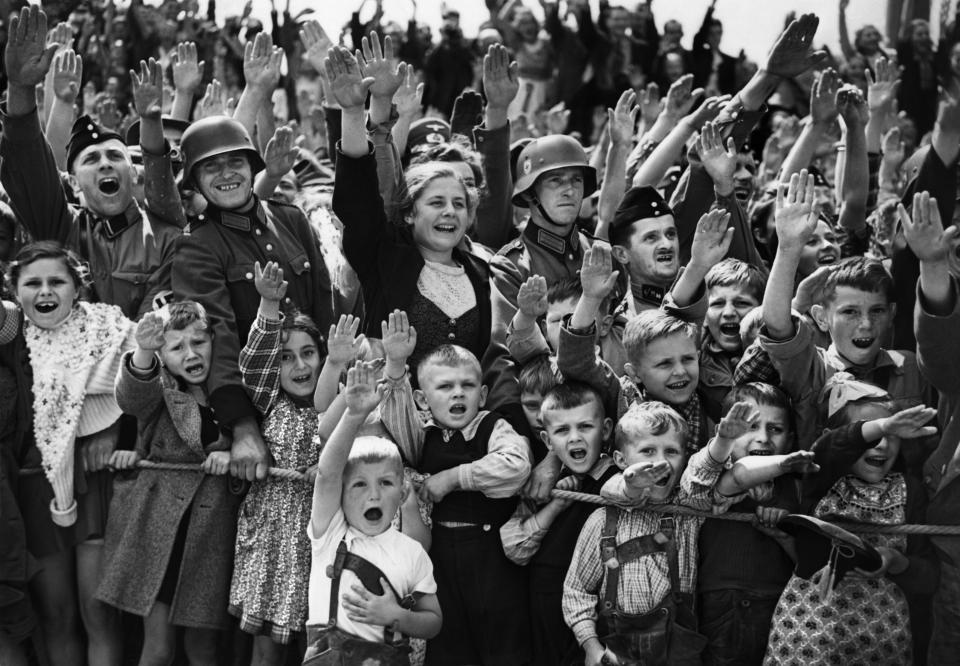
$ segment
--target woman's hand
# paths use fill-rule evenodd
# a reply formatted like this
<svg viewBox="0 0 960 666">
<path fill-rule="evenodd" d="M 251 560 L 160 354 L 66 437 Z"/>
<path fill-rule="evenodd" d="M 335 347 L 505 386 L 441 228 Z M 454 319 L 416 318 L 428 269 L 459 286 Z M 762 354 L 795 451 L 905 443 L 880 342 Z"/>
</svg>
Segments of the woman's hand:
<svg viewBox="0 0 960 666">
<path fill-rule="evenodd" d="M 368 92 L 376 81 L 373 77 L 363 77 L 358 61 L 349 50 L 343 47 L 333 47 L 328 52 L 328 57 L 324 62 L 324 66 L 328 83 L 327 92 L 344 111 L 362 108 L 365 102 Z"/>
</svg>

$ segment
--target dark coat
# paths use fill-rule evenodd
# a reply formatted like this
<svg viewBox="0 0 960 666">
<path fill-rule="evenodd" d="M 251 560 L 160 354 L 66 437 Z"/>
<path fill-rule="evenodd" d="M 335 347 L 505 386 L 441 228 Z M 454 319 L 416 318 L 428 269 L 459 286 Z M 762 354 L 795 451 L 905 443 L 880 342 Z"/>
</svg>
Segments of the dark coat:
<svg viewBox="0 0 960 666">
<path fill-rule="evenodd" d="M 345 257 L 358 275 L 362 286 L 366 311 L 363 330 L 368 336 L 380 338 L 381 324 L 396 307 L 408 312 L 410 303 L 417 291 L 417 281 L 424 266 L 424 260 L 409 231 L 388 221 L 379 192 L 375 157 L 371 154 L 358 158 L 346 157 L 342 153 L 338 155 L 333 204 L 334 211 L 344 225 L 343 246 Z M 454 257 L 463 267 L 474 288 L 479 313 L 480 349 L 471 349 L 481 360 L 489 344 L 491 327 L 491 307 L 490 268 L 485 260 L 469 252 L 455 248 Z"/>
<path fill-rule="evenodd" d="M 238 364 L 239 354 L 256 315 L 260 299 L 254 284 L 254 262 L 276 261 L 280 264 L 288 285 L 284 307 L 293 307 L 312 317 L 321 332 L 325 332 L 334 321 L 334 304 L 329 274 L 319 249 L 318 241 L 302 210 L 295 206 L 257 199 L 253 208 L 247 214 L 221 210 L 211 205 L 200 217 L 191 221 L 188 232 L 178 238 L 172 269 L 172 287 L 177 298 L 194 300 L 203 304 L 211 318 L 214 335 L 214 347 L 211 372 L 208 381 L 211 405 L 223 426 L 231 426 L 240 418 L 258 416 L 243 386 Z"/>
<path fill-rule="evenodd" d="M 230 477 L 205 475 L 195 472 L 139 470 L 126 479 L 116 478 L 105 540 L 105 565 L 96 598 L 130 613 L 146 617 L 154 605 L 168 566 L 178 529 L 189 511 L 189 521 L 178 580 L 169 618 L 173 625 L 224 630 L 228 625 L 227 607 L 233 567 L 237 514 L 241 498 L 230 492 Z M 162 370 L 149 379 L 137 379 L 129 370 L 129 354 L 124 359 L 117 383 L 117 401 L 125 413 L 138 415 L 142 456 L 151 462 L 202 463 L 211 450 L 229 450 L 229 443 L 222 438 L 206 448 L 201 443 L 201 418 L 197 400 L 177 388 L 174 378 Z"/>
</svg>

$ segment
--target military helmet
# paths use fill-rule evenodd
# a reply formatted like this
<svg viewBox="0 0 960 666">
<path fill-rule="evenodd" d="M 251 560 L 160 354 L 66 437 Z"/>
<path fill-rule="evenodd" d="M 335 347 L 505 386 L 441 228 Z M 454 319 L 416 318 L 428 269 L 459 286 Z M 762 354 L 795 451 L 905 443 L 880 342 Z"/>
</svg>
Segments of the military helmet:
<svg viewBox="0 0 960 666">
<path fill-rule="evenodd" d="M 534 140 L 524 147 L 517 160 L 516 169 L 517 178 L 515 183 L 512 201 L 515 206 L 527 207 L 528 203 L 522 195 L 531 189 L 540 175 L 552 170 L 570 167 L 579 167 L 583 169 L 584 189 L 583 196 L 587 197 L 597 189 L 597 178 L 596 171 L 588 162 L 584 149 L 577 140 L 569 136 L 553 134 Z"/>
<path fill-rule="evenodd" d="M 243 125 L 239 122 L 226 116 L 211 116 L 192 123 L 183 133 L 180 146 L 184 163 L 183 176 L 187 184 L 192 182 L 193 169 L 199 163 L 208 158 L 235 151 L 244 151 L 248 156 L 253 175 L 266 168 L 264 162 Z"/>
</svg>

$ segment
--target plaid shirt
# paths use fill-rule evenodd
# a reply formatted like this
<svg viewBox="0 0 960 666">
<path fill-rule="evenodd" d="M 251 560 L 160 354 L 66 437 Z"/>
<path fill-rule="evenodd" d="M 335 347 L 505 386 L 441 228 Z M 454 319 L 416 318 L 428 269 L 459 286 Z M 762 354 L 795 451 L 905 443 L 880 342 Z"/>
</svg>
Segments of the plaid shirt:
<svg viewBox="0 0 960 666">
<path fill-rule="evenodd" d="M 243 381 L 251 396 L 254 405 L 262 415 L 266 415 L 275 403 L 280 391 L 280 358 L 282 346 L 281 335 L 282 319 L 270 320 L 264 317 L 258 312 L 257 317 L 250 330 L 247 342 L 239 354 L 239 365 Z"/>
<path fill-rule="evenodd" d="M 599 601 L 605 594 L 606 570 L 600 558 L 600 538 L 605 518 L 605 509 L 598 509 L 589 517 L 582 530 L 564 584 L 562 607 L 565 621 L 570 626 L 581 645 L 588 639 L 596 636 L 597 609 Z M 658 553 L 622 563 L 617 595 L 617 609 L 625 613 L 642 614 L 654 609 L 671 590 L 666 554 Z M 712 491 L 724 467 L 714 462 L 705 448 L 691 456 L 676 490 L 667 503 L 708 511 L 712 505 Z M 698 555 L 698 534 L 704 519 L 690 516 L 674 516 L 682 592 L 695 592 Z M 638 509 L 631 511 L 620 511 L 616 540 L 619 545 L 633 538 L 656 533 L 663 514 Z M 609 488 L 616 494 L 622 483 L 622 474 L 607 482 L 602 492 L 606 498 Z"/>
</svg>

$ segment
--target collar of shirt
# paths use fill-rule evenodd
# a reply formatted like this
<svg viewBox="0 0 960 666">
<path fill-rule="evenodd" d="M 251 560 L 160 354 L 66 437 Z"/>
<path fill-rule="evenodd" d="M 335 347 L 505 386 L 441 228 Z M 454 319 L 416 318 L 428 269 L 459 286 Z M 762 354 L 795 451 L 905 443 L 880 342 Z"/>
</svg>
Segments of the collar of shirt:
<svg viewBox="0 0 960 666">
<path fill-rule="evenodd" d="M 142 219 L 143 211 L 135 199 L 132 199 L 130 205 L 125 209 L 123 213 L 115 215 L 109 218 L 100 218 L 92 211 L 88 212 L 94 219 L 98 219 L 100 229 L 106 238 L 113 240 L 131 226 Z"/>
<path fill-rule="evenodd" d="M 198 220 L 208 219 L 230 229 L 238 231 L 249 232 L 255 228 L 259 222 L 260 226 L 266 226 L 268 222 L 264 207 L 258 197 L 253 195 L 254 205 L 244 213 L 233 210 L 224 210 L 212 205 L 208 206 L 204 212 L 197 216 Z"/>
<path fill-rule="evenodd" d="M 345 533 L 343 539 L 346 544 L 348 552 L 351 549 L 354 541 L 359 540 L 363 540 L 375 542 L 383 542 L 388 540 L 390 531 L 395 529 L 392 525 L 378 535 L 368 535 L 361 532 L 347 523 L 347 528 Z M 381 544 L 383 547 L 387 544 Z"/>
<path fill-rule="evenodd" d="M 560 257 L 579 252 L 580 247 L 579 232 L 575 224 L 566 238 L 535 224 L 529 219 L 522 233 L 527 242 L 535 244 Z"/>
<path fill-rule="evenodd" d="M 849 372 L 858 379 L 865 379 L 881 368 L 889 368 L 897 375 L 903 375 L 905 357 L 897 351 L 881 349 L 870 366 L 858 366 L 851 363 L 840 354 L 832 342 L 823 356 L 831 366 L 838 370 Z"/>
<path fill-rule="evenodd" d="M 465 440 L 469 441 L 473 439 L 482 420 L 489 412 L 486 410 L 480 410 L 475 418 L 460 431 L 463 435 Z M 457 430 L 445 428 L 435 422 L 431 415 L 425 425 L 429 428 L 436 428 L 442 431 L 444 442 L 449 441 L 450 439 Z"/>
</svg>

